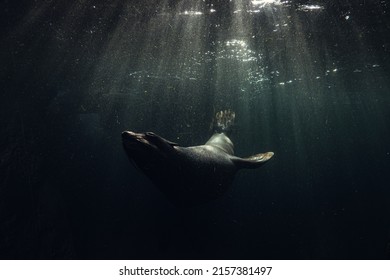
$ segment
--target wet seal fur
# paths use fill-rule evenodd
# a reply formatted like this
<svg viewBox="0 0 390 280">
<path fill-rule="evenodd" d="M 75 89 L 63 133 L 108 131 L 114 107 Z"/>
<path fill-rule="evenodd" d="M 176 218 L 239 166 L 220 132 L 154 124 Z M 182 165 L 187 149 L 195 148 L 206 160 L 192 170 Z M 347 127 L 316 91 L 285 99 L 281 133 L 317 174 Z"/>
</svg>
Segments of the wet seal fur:
<svg viewBox="0 0 390 280">
<path fill-rule="evenodd" d="M 216 113 L 216 131 L 204 145 L 188 147 L 182 147 L 151 132 L 139 133 L 124 130 L 122 137 L 123 146 L 130 160 L 136 164 L 166 196 L 173 204 L 184 207 L 198 205 L 215 199 L 224 194 L 231 184 L 237 171 L 244 168 L 253 169 L 261 166 L 273 157 L 274 152 L 259 153 L 243 159 L 234 155 L 234 147 L 232 142 L 226 134 L 231 129 L 235 116 L 234 112 L 227 110 Z"/>
</svg>

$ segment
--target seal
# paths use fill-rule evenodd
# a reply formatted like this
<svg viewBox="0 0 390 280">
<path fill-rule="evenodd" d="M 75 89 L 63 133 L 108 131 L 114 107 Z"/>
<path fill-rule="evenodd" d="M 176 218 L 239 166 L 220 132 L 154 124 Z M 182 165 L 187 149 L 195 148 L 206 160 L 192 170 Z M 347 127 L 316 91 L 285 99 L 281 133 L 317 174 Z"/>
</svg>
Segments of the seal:
<svg viewBox="0 0 390 280">
<path fill-rule="evenodd" d="M 234 155 L 234 146 L 228 135 L 234 123 L 235 113 L 230 110 L 217 112 L 215 119 L 215 132 L 204 145 L 184 147 L 163 138 L 151 132 L 137 133 L 125 130 L 122 134 L 123 146 L 130 160 L 134 162 L 166 196 L 173 204 L 183 207 L 198 205 L 216 199 L 225 193 L 231 184 L 238 170 L 246 168 L 258 168 L 272 158 L 274 152 L 259 153 L 246 158 L 241 158 Z"/>
</svg>

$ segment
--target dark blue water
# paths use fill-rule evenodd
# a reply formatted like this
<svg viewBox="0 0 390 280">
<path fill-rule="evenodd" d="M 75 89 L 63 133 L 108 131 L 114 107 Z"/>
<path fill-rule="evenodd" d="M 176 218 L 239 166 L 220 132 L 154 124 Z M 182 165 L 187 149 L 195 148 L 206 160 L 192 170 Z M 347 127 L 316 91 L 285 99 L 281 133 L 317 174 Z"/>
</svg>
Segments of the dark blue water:
<svg viewBox="0 0 390 280">
<path fill-rule="evenodd" d="M 262 1 L 141 1 L 66 1 L 5 1 L 1 3 L 0 66 L 1 95 L 0 115 L 0 258 L 5 259 L 385 259 L 390 257 L 390 12 L 388 1 L 276 1 L 266 4 Z M 261 169 L 241 171 L 227 194 L 214 202 L 184 210 L 175 208 L 127 158 L 122 148 L 120 134 L 123 130 L 152 131 L 184 146 L 203 144 L 211 135 L 210 124 L 216 111 L 228 108 L 236 112 L 236 126 L 232 138 L 237 156 L 248 156 L 259 152 L 274 151 L 275 157 Z"/>
</svg>

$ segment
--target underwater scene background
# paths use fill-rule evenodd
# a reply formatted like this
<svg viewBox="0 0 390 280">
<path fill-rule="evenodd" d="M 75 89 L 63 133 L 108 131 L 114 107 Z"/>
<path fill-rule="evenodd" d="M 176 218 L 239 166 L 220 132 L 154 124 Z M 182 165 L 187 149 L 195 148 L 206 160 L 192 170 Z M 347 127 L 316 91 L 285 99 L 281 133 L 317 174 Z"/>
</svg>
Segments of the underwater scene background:
<svg viewBox="0 0 390 280">
<path fill-rule="evenodd" d="M 1 3 L 0 64 L 0 258 L 5 259 L 388 259 L 390 255 L 390 13 L 388 1 L 363 0 L 355 1 L 202 0 L 95 1 L 91 0 L 65 1 L 5 1 Z M 129 162 L 122 147 L 121 134 L 123 130 L 152 131 L 183 146 L 201 145 L 211 136 L 210 124 L 216 111 L 231 108 L 236 114 L 236 124 L 232 138 L 237 156 L 248 156 L 258 152 L 274 151 L 275 157 L 261 169 L 240 171 L 228 193 L 218 200 L 198 207 L 177 210 L 146 177 Z"/>
</svg>

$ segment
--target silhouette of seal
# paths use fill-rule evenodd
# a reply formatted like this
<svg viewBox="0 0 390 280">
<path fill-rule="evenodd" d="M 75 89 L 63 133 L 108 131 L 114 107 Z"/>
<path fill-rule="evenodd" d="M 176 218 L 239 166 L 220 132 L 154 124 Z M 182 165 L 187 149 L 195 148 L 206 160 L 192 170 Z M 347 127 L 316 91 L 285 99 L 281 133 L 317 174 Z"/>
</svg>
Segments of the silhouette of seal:
<svg viewBox="0 0 390 280">
<path fill-rule="evenodd" d="M 223 195 L 231 184 L 237 171 L 244 168 L 258 168 L 268 161 L 274 154 L 273 152 L 261 153 L 245 158 L 234 156 L 233 144 L 227 135 L 230 131 L 234 123 L 235 113 L 230 110 L 217 112 L 215 119 L 215 125 L 216 131 L 204 145 L 187 147 L 180 146 L 176 143 L 167 140 L 151 132 L 139 133 L 124 130 L 122 137 L 123 146 L 130 160 L 136 164 L 166 196 L 173 204 L 184 207 L 198 205 L 215 199 Z"/>
</svg>

